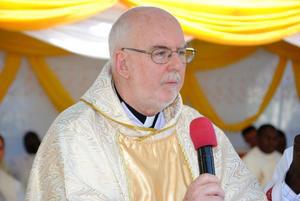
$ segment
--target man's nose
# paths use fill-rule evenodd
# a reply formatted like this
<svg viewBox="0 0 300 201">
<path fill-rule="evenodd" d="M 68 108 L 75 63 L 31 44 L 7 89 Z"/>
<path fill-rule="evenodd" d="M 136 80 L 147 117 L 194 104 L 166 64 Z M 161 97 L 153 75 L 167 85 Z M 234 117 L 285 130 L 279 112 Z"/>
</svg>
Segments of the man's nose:
<svg viewBox="0 0 300 201">
<path fill-rule="evenodd" d="M 170 57 L 170 61 L 169 62 L 172 69 L 181 70 L 183 68 L 185 68 L 185 64 L 186 65 L 182 58 L 180 56 L 175 50 L 174 53 L 173 51 Z"/>
</svg>

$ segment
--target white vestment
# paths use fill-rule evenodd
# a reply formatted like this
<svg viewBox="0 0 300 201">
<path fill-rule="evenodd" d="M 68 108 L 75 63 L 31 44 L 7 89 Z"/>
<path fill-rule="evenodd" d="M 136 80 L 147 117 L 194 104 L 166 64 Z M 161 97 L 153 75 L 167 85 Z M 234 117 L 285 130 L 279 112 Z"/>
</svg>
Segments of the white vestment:
<svg viewBox="0 0 300 201">
<path fill-rule="evenodd" d="M 293 160 L 293 147 L 289 147 L 289 148 L 285 150 L 283 155 L 279 162 L 278 163 L 274 172 L 272 180 L 267 184 L 265 190 L 266 192 L 272 188 L 271 195 L 272 201 L 300 201 L 300 194 L 296 195 L 285 182 L 285 180 L 286 174 Z"/>
<path fill-rule="evenodd" d="M 182 147 L 187 163 L 191 170 L 192 177 L 196 178 L 199 173 L 197 155 L 189 135 L 189 125 L 192 119 L 201 116 L 198 112 L 182 104 L 180 96 L 169 106 L 163 110 L 166 125 L 160 129 L 146 129 L 134 125 L 124 111 L 114 90 L 109 64 L 107 64 L 90 89 L 86 92 L 81 101 L 61 113 L 51 126 L 43 140 L 35 159 L 28 186 L 26 201 L 130 201 L 130 195 L 123 158 L 118 141 L 120 135 L 129 137 L 146 138 L 163 138 L 171 133 L 176 133 L 179 143 Z M 220 129 L 214 126 L 219 146 L 213 148 L 216 173 L 226 194 L 225 201 L 259 201 L 266 200 L 265 196 L 256 179 L 247 169 L 234 150 L 228 139 Z"/>
<path fill-rule="evenodd" d="M 267 183 L 267 182 L 271 181 L 276 165 L 280 159 L 281 158 L 281 154 L 279 152 L 275 151 L 269 154 L 267 154 L 261 151 L 258 147 L 254 147 L 243 157 L 243 161 L 244 161 L 247 167 L 257 178 L 263 188 L 264 188 Z"/>
<path fill-rule="evenodd" d="M 26 189 L 29 176 L 32 166 L 33 161 L 35 156 L 35 154 L 26 154 L 19 156 L 10 161 L 10 166 L 9 164 L 11 174 L 19 181 L 21 182 L 21 183 L 25 190 Z"/>
<path fill-rule="evenodd" d="M 0 193 L 3 200 L 4 197 L 4 200 L 9 201 L 23 201 L 24 199 L 24 194 L 25 196 L 24 190 L 20 182 L 19 182 L 11 176 L 1 169 L 0 170 Z M 1 197 L 0 199 L 1 201 Z"/>
</svg>

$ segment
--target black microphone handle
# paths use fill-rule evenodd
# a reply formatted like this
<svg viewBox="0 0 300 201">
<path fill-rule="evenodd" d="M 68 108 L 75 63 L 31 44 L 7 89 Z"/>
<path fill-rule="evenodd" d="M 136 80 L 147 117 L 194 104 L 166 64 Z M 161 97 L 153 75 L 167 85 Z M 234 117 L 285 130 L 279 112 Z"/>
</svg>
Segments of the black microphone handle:
<svg viewBox="0 0 300 201">
<path fill-rule="evenodd" d="M 214 160 L 213 155 L 212 146 L 206 146 L 202 147 L 197 150 L 198 160 L 200 174 L 207 173 L 215 175 Z"/>
</svg>

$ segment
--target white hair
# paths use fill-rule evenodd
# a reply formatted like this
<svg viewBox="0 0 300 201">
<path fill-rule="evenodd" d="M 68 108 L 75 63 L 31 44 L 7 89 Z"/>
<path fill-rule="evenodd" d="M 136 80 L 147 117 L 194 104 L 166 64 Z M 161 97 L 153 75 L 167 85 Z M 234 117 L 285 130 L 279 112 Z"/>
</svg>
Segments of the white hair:
<svg viewBox="0 0 300 201">
<path fill-rule="evenodd" d="M 108 39 L 109 44 L 109 48 L 110 58 L 112 58 L 114 53 L 117 48 L 119 48 L 121 42 L 122 43 L 127 38 L 129 30 L 129 21 L 123 16 L 126 14 L 122 14 L 113 25 L 110 31 Z"/>
<path fill-rule="evenodd" d="M 151 16 L 149 13 L 153 12 L 158 12 L 163 13 L 167 16 L 168 16 L 173 20 L 174 20 L 179 24 L 175 17 L 174 18 L 171 14 L 164 10 L 156 7 L 138 6 L 140 7 L 135 7 L 127 11 L 120 16 L 113 25 L 110 31 L 108 40 L 109 44 L 109 48 L 110 58 L 113 58 L 114 53 L 116 49 L 120 48 L 121 46 L 128 42 L 133 42 L 129 40 L 131 35 L 135 30 L 136 22 L 142 18 L 140 17 Z"/>
</svg>

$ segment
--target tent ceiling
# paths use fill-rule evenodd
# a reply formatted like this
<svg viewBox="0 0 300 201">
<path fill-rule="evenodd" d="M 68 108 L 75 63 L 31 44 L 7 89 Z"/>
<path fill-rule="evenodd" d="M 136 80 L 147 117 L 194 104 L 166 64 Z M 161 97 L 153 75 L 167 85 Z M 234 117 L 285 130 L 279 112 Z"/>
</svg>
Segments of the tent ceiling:
<svg viewBox="0 0 300 201">
<path fill-rule="evenodd" d="M 53 28 L 40 31 L 29 31 L 23 32 L 27 35 L 64 49 L 77 54 L 95 58 L 107 59 L 109 58 L 108 43 L 108 34 L 110 30 L 112 25 L 115 21 L 121 14 L 127 10 L 127 8 L 119 3 L 112 7 L 102 12 L 95 16 L 82 21 L 76 23 L 59 26 Z M 286 41 L 296 46 L 300 47 L 300 33 L 291 36 L 284 39 Z M 187 36 L 186 37 L 187 40 L 191 40 L 191 37 Z"/>
<path fill-rule="evenodd" d="M 295 34 L 291 36 L 285 38 L 284 41 L 285 41 L 294 45 L 300 47 L 300 33 L 296 33 L 298 34 Z"/>
<path fill-rule="evenodd" d="M 108 34 L 114 21 L 127 9 L 123 6 L 118 4 L 104 11 L 93 17 L 87 19 L 83 21 L 77 23 L 60 26 L 53 28 L 40 31 L 31 31 L 23 32 L 27 35 L 38 39 L 53 45 L 78 54 L 96 58 L 100 58 L 105 59 L 109 58 L 108 43 Z"/>
</svg>

